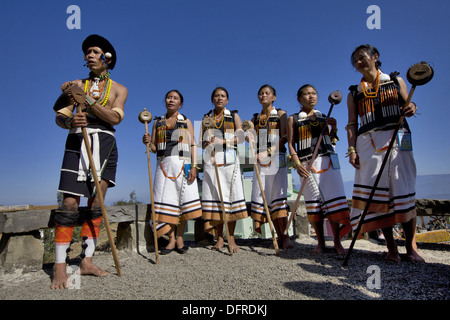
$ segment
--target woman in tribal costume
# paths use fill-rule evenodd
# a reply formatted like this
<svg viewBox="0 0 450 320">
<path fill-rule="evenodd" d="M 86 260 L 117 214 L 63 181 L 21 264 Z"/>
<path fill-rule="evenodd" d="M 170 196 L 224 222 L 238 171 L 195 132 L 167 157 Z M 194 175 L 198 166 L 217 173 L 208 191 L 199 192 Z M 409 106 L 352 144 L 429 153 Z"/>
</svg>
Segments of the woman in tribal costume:
<svg viewBox="0 0 450 320">
<path fill-rule="evenodd" d="M 278 248 L 285 249 L 292 247 L 289 236 L 284 234 L 287 223 L 288 208 L 287 201 L 287 181 L 286 150 L 285 145 L 287 141 L 286 129 L 287 119 L 286 112 L 280 109 L 275 109 L 273 104 L 276 99 L 276 90 L 271 86 L 266 84 L 261 87 L 258 92 L 258 98 L 262 108 L 261 113 L 255 113 L 252 119 L 255 130 L 255 138 L 252 133 L 246 136 L 250 142 L 255 139 L 257 143 L 256 150 L 256 159 L 251 159 L 251 161 L 257 161 L 264 193 L 272 220 L 278 236 Z M 261 227 L 267 220 L 263 199 L 257 177 L 254 171 L 252 189 L 251 216 L 255 221 L 255 230 L 261 233 Z"/>
<path fill-rule="evenodd" d="M 197 155 L 197 149 L 194 138 L 194 130 L 191 121 L 178 112 L 183 103 L 183 96 L 176 90 L 170 90 L 165 97 L 167 112 L 164 116 L 156 118 L 152 130 L 152 135 L 145 134 L 143 138 L 144 144 L 150 143 L 151 150 L 157 153 L 157 165 L 154 182 L 154 201 L 157 224 L 156 228 L 158 237 L 168 233 L 169 241 L 167 246 L 161 250 L 161 254 L 167 254 L 175 250 L 180 253 L 185 253 L 188 248 L 184 245 L 183 236 L 187 220 L 198 218 L 202 215 L 201 206 L 198 192 L 196 159 Z"/>
<path fill-rule="evenodd" d="M 313 252 L 322 253 L 325 247 L 325 241 L 323 227 L 323 223 L 325 216 L 329 221 L 333 230 L 334 248 L 338 254 L 346 254 L 339 240 L 351 230 L 349 210 L 343 184 L 337 155 L 334 149 L 334 145 L 337 138 L 336 120 L 332 118 L 326 119 L 324 114 L 314 108 L 318 101 L 317 90 L 311 85 L 307 84 L 298 89 L 297 99 L 301 105 L 301 111 L 290 116 L 288 120 L 288 145 L 292 160 L 302 183 L 306 183 L 303 193 L 308 215 L 308 221 L 312 223 L 318 239 L 318 246 Z M 317 155 L 311 167 L 311 173 L 307 169 L 320 135 L 325 126 L 331 126 L 331 131 L 326 128 L 319 146 Z"/>
<path fill-rule="evenodd" d="M 202 146 L 205 151 L 202 190 L 202 206 L 203 218 L 205 221 L 205 231 L 210 232 L 213 228 L 217 228 L 217 243 L 211 248 L 215 250 L 219 250 L 224 246 L 222 212 L 221 201 L 218 186 L 220 184 L 228 227 L 230 238 L 228 242 L 232 252 L 237 252 L 239 248 L 236 244 L 234 238 L 234 232 L 237 220 L 245 218 L 248 216 L 244 194 L 239 159 L 236 152 L 237 144 L 244 141 L 237 136 L 243 136 L 242 123 L 237 111 L 231 111 L 226 108 L 229 98 L 227 90 L 222 87 L 216 87 L 212 93 L 211 100 L 214 105 L 214 109 L 208 112 L 205 116 L 213 120 L 213 128 L 208 128 L 202 127 Z M 217 179 L 214 163 L 216 163 L 219 181 Z"/>
<path fill-rule="evenodd" d="M 406 117 L 410 117 L 416 113 L 417 109 L 414 103 L 404 105 L 408 95 L 406 84 L 396 73 L 389 75 L 382 73 L 380 69 L 379 53 L 377 49 L 370 45 L 362 45 L 355 49 L 351 56 L 351 62 L 355 69 L 363 75 L 359 84 L 350 87 L 350 92 L 348 96 L 348 107 L 349 121 L 347 125 L 349 163 L 356 167 L 352 202 L 351 217 L 352 227 L 356 229 L 370 194 L 396 125 L 403 113 Z M 400 262 L 400 257 L 393 236 L 392 226 L 398 223 L 402 224 L 405 234 L 406 241 L 407 259 L 411 261 L 424 261 L 417 253 L 415 241 L 416 216 L 415 203 L 415 186 L 416 168 L 411 145 L 411 132 L 405 119 L 402 124 L 385 168 L 362 226 L 361 232 L 367 232 L 372 230 L 381 229 L 385 237 L 388 251 L 386 259 L 391 261 Z M 358 114 L 360 123 L 358 129 Z"/>
</svg>

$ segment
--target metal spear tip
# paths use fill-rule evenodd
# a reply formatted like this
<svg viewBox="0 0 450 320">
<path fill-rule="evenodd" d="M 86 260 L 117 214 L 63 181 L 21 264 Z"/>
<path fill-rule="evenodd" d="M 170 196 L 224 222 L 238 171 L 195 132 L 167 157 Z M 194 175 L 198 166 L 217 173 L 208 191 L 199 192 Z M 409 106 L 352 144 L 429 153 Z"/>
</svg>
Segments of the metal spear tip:
<svg viewBox="0 0 450 320">
<path fill-rule="evenodd" d="M 244 122 L 242 124 L 242 128 L 244 131 L 248 131 L 249 130 L 254 129 L 254 125 L 252 121 L 248 120 L 244 120 Z"/>
<path fill-rule="evenodd" d="M 342 100 L 342 95 L 340 91 L 339 90 L 335 90 L 337 91 L 334 91 L 329 95 L 328 100 L 330 103 L 335 105 L 340 103 Z"/>
<path fill-rule="evenodd" d="M 434 75 L 434 71 L 432 67 L 428 64 L 427 63 L 422 61 L 422 62 L 416 64 L 410 67 L 407 72 L 407 78 L 408 82 L 414 86 L 421 85 L 423 85 L 427 83 L 432 79 Z"/>
<path fill-rule="evenodd" d="M 138 117 L 140 122 L 143 123 L 147 123 L 151 122 L 152 118 L 152 117 L 151 113 L 144 108 L 144 110 L 143 111 L 139 113 L 139 117 Z"/>
</svg>

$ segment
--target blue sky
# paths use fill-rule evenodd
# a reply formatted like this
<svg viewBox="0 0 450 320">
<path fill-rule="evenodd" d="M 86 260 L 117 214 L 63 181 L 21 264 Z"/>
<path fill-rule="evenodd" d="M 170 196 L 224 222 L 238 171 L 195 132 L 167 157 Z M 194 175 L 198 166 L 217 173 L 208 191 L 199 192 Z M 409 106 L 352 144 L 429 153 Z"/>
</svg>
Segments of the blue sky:
<svg viewBox="0 0 450 320">
<path fill-rule="evenodd" d="M 448 100 L 449 81 L 446 76 L 450 70 L 448 37 L 450 2 L 446 0 L 398 0 L 394 1 L 336 0 L 305 1 L 295 0 L 218 0 L 52 1 L 34 1 L 26 0 L 3 3 L 0 13 L 0 60 L 2 75 L 0 79 L 2 114 L 0 118 L 0 205 L 32 204 L 37 205 L 55 204 L 64 145 L 67 133 L 55 125 L 52 107 L 60 92 L 59 87 L 65 81 L 86 77 L 89 71 L 84 67 L 81 45 L 86 36 L 95 33 L 108 38 L 116 48 L 118 60 L 111 77 L 128 88 L 129 96 L 125 108 L 125 119 L 117 128 L 116 136 L 119 149 L 119 162 L 116 187 L 107 191 L 106 204 L 122 199 L 127 200 L 131 191 L 135 190 L 138 201 L 149 202 L 149 187 L 145 148 L 141 141 L 144 127 L 138 120 L 138 114 L 145 106 L 154 116 L 164 114 L 164 96 L 167 91 L 175 88 L 181 91 L 186 101 L 181 111 L 192 120 L 200 121 L 204 113 L 211 109 L 210 93 L 218 85 L 226 87 L 230 93 L 229 109 L 238 109 L 242 119 L 248 119 L 261 109 L 257 99 L 257 91 L 262 84 L 269 83 L 277 89 L 276 106 L 291 114 L 299 110 L 296 94 L 298 88 L 307 82 L 315 85 L 319 93 L 318 109 L 326 114 L 330 106 L 326 98 L 333 90 L 340 90 L 346 98 L 349 85 L 359 82 L 361 76 L 350 65 L 350 55 L 354 48 L 363 43 L 375 45 L 380 52 L 383 72 L 399 71 L 403 78 L 409 66 L 423 60 L 432 64 L 436 75 L 428 85 L 416 89 L 413 99 L 419 107 L 419 117 L 410 118 L 418 175 L 450 173 L 448 160 L 450 149 L 447 139 L 449 111 Z M 347 109 L 345 100 L 334 108 L 332 116 L 338 120 L 340 141 L 337 148 L 345 181 L 353 180 L 354 171 L 344 156 L 347 148 L 345 128 L 347 121 Z M 71 14 L 66 12 L 69 5 L 78 5 L 81 11 L 81 29 L 68 29 L 66 23 Z M 381 29 L 369 29 L 366 23 L 371 14 L 365 12 L 371 4 L 380 7 Z"/>
</svg>

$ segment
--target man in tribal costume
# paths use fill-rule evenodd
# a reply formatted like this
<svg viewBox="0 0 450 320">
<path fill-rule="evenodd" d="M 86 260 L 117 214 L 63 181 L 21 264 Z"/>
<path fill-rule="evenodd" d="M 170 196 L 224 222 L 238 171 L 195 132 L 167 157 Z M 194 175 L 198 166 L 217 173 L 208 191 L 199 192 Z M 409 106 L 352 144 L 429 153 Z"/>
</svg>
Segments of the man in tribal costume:
<svg viewBox="0 0 450 320">
<path fill-rule="evenodd" d="M 92 260 L 102 220 L 102 215 L 97 192 L 101 192 L 104 197 L 108 188 L 114 186 L 118 155 L 116 143 L 114 126 L 119 124 L 123 120 L 124 114 L 124 107 L 128 93 L 124 86 L 110 79 L 109 70 L 114 69 L 117 59 L 116 51 L 109 41 L 98 35 L 90 35 L 83 41 L 82 48 L 87 66 L 90 71 L 88 78 L 64 83 L 61 88 L 64 92 L 69 86 L 76 85 L 84 89 L 87 97 L 85 104 L 77 107 L 82 108 L 82 112 L 76 112 L 74 105 L 65 92 L 61 95 L 55 103 L 56 123 L 60 128 L 69 129 L 62 166 L 58 191 L 64 195 L 62 205 L 55 213 L 55 261 L 51 289 L 63 289 L 67 287 L 66 261 L 73 235 L 74 226 L 82 223 L 81 237 L 83 241 L 80 268 L 80 273 L 98 276 L 105 276 L 109 273 L 95 265 Z M 100 184 L 100 190 L 96 190 L 84 141 L 81 128 L 86 128 Z M 82 217 L 79 211 L 80 197 L 88 197 L 88 210 Z"/>
</svg>

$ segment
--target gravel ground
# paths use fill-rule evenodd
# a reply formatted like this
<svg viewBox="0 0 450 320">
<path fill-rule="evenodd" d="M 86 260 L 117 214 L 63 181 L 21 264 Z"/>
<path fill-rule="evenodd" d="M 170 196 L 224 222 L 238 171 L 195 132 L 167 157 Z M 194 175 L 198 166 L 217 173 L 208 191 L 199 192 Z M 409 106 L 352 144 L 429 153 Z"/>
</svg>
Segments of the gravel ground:
<svg viewBox="0 0 450 320">
<path fill-rule="evenodd" d="M 396 264 L 384 261 L 385 245 L 366 240 L 358 240 L 347 268 L 342 267 L 343 258 L 336 255 L 331 247 L 332 243 L 327 241 L 328 249 L 321 255 L 312 254 L 317 241 L 312 238 L 295 239 L 293 248 L 281 252 L 278 258 L 270 247 L 271 240 L 237 240 L 241 250 L 230 257 L 226 248 L 219 252 L 210 250 L 211 246 L 201 246 L 191 242 L 185 242 L 191 247 L 184 256 L 174 252 L 168 255 L 160 256 L 160 263 L 156 266 L 154 253 L 146 253 L 140 254 L 120 251 L 119 256 L 123 276 L 118 278 L 110 253 L 97 253 L 93 262 L 112 273 L 104 278 L 85 276 L 79 278 L 79 289 L 54 291 L 49 289 L 51 278 L 51 265 L 47 265 L 39 272 L 23 274 L 19 273 L 0 275 L 0 300 L 191 300 L 237 300 L 241 301 L 272 300 L 450 300 L 450 245 L 445 244 L 423 245 L 419 246 L 419 252 L 427 263 L 413 263 L 403 262 Z M 380 288 L 370 288 L 367 282 L 375 276 L 368 270 L 369 266 L 378 267 L 380 272 Z M 350 247 L 350 241 L 346 240 L 342 242 L 345 248 Z M 404 253 L 404 246 L 399 246 L 400 253 Z"/>
</svg>

